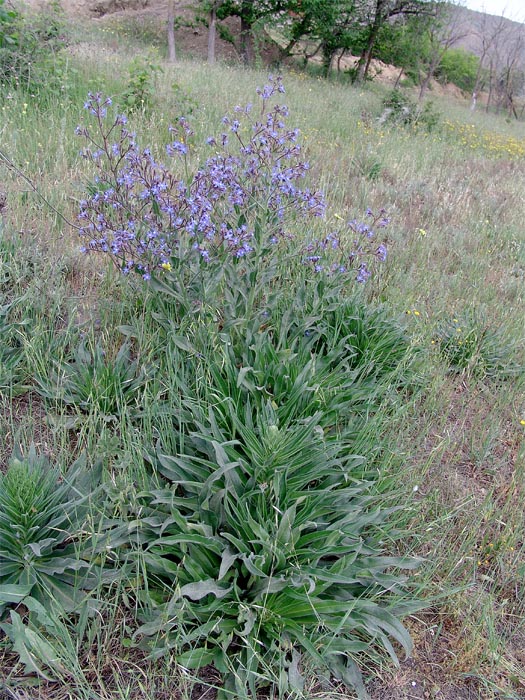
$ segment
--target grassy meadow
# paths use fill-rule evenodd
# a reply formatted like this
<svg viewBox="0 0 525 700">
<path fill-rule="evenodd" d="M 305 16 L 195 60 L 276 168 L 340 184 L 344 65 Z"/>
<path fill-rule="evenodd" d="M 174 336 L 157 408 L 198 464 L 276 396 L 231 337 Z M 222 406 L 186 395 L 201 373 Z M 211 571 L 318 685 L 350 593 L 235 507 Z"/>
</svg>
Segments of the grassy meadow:
<svg viewBox="0 0 525 700">
<path fill-rule="evenodd" d="M 145 40 L 108 25 L 79 34 L 67 50 L 59 84 L 34 95 L 22 88 L 0 88 L 0 191 L 6 195 L 0 214 L 0 584 L 0 698 L 158 699 L 273 697 L 467 700 L 525 698 L 525 391 L 525 125 L 434 96 L 435 125 L 379 122 L 388 88 L 374 83 L 358 89 L 341 79 L 326 80 L 295 70 L 283 70 L 288 129 L 296 128 L 308 163 L 307 186 L 324 191 L 328 203 L 324 219 L 290 218 L 291 236 L 274 249 L 211 268 L 216 277 L 165 261 L 149 283 L 136 274 L 122 275 L 103 253 L 82 254 L 77 230 L 80 202 L 96 189 L 95 162 L 81 158 L 77 125 L 89 123 L 86 93 L 100 91 L 128 114 L 130 131 L 183 179 L 211 155 L 205 139 L 226 130 L 220 119 L 237 105 L 258 104 L 256 88 L 267 83 L 267 72 L 181 59 L 172 66 L 156 55 L 141 84 L 132 65 Z M 352 220 L 367 221 L 366 210 L 385 211 L 390 223 L 375 233 L 388 250 L 386 262 L 375 261 L 366 285 L 304 264 L 306 245 Z M 168 126 L 186 115 L 192 129 L 184 158 L 167 158 Z M 122 105 L 130 91 L 150 103 L 128 111 Z M 252 207 L 245 220 L 276 222 Z"/>
</svg>

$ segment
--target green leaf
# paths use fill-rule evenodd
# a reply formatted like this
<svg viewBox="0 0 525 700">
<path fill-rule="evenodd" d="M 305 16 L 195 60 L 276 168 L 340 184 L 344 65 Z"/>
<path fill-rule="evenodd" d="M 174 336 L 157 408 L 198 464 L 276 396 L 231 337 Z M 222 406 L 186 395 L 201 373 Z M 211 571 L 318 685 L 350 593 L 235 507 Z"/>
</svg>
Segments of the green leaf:
<svg viewBox="0 0 525 700">
<path fill-rule="evenodd" d="M 370 697 L 365 688 L 361 672 L 355 661 L 350 658 L 339 655 L 331 655 L 326 660 L 332 673 L 336 679 L 343 681 L 349 687 L 355 689 L 358 696 L 359 700 L 370 700 Z"/>
<path fill-rule="evenodd" d="M 132 338 L 137 339 L 139 338 L 139 333 L 137 329 L 133 326 L 129 325 L 121 325 L 116 327 L 118 331 L 128 338 Z"/>
<path fill-rule="evenodd" d="M 254 383 L 247 381 L 246 377 L 249 373 L 253 373 L 253 367 L 242 367 L 239 371 L 237 379 L 237 384 L 236 384 L 238 388 L 243 386 L 251 390 L 255 389 L 254 388 Z"/>
<path fill-rule="evenodd" d="M 33 587 L 29 585 L 9 584 L 0 586 L 0 604 L 10 603 L 17 604 L 21 602 L 25 597 L 29 595 Z"/>
<path fill-rule="evenodd" d="M 219 581 L 224 578 L 234 562 L 239 558 L 239 553 L 233 551 L 228 545 L 222 555 L 222 557 L 218 577 Z"/>
<path fill-rule="evenodd" d="M 301 661 L 301 655 L 294 647 L 292 650 L 292 657 L 288 669 L 288 681 L 292 689 L 302 694 L 304 688 L 305 680 L 299 670 L 299 665 Z"/>
<path fill-rule="evenodd" d="M 232 589 L 232 585 L 226 588 L 218 584 L 213 580 L 210 579 L 187 584 L 181 587 L 180 592 L 182 596 L 188 597 L 194 600 L 200 600 L 208 595 L 212 594 L 219 599 L 225 597 Z"/>
<path fill-rule="evenodd" d="M 218 651 L 214 650 L 209 650 L 205 648 L 199 647 L 181 654 L 176 657 L 177 664 L 182 667 L 192 670 L 199 669 L 209 665 L 213 663 Z"/>
<path fill-rule="evenodd" d="M 194 345 L 184 336 L 176 335 L 174 334 L 170 334 L 170 339 L 175 345 L 177 347 L 182 350 L 187 352 L 196 354 L 197 351 Z"/>
<path fill-rule="evenodd" d="M 296 529 L 294 530 L 297 506 L 300 502 L 300 498 L 297 503 L 295 503 L 283 513 L 279 525 L 275 538 L 277 543 L 284 547 L 292 547 L 296 538 L 299 534 Z"/>
<path fill-rule="evenodd" d="M 13 650 L 18 654 L 27 674 L 33 673 L 46 680 L 51 681 L 56 679 L 49 675 L 44 669 L 41 662 L 42 654 L 52 662 L 56 655 L 54 649 L 42 638 L 35 632 L 30 630 L 23 624 L 22 619 L 13 609 L 10 613 L 11 624 L 5 623 L 0 625 L 11 641 L 13 646 Z"/>
<path fill-rule="evenodd" d="M 170 545 L 189 544 L 194 544 L 209 550 L 214 553 L 220 555 L 222 552 L 222 548 L 216 539 L 212 539 L 196 534 L 189 534 L 181 533 L 179 534 L 166 536 L 153 541 L 151 544 L 151 548 L 157 546 L 162 548 Z"/>
</svg>

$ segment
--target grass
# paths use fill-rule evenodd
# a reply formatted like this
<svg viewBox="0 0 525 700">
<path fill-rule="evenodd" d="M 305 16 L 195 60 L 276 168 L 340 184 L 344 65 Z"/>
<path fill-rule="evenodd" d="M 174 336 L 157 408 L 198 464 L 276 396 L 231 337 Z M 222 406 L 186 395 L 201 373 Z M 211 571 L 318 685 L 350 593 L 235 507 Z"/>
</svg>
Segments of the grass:
<svg viewBox="0 0 525 700">
<path fill-rule="evenodd" d="M 435 98 L 436 108 L 448 117 L 432 132 L 379 126 L 374 118 L 381 113 L 382 88 L 359 89 L 293 72 L 285 75 L 286 100 L 312 163 L 312 174 L 329 196 L 333 220 L 384 207 L 390 215 L 388 263 L 366 288 L 366 303 L 385 305 L 390 316 L 407 329 L 412 345 L 419 350 L 418 381 L 422 390 L 399 397 L 393 389 L 359 434 L 361 443 L 374 445 L 368 461 L 387 497 L 396 481 L 405 507 L 398 523 L 408 534 L 390 544 L 397 554 L 418 554 L 427 562 L 410 576 L 414 591 L 428 600 L 427 608 L 407 619 L 414 642 L 413 660 L 396 669 L 384 659 L 375 659 L 368 681 L 372 698 L 411 698 L 417 690 L 437 698 L 521 698 L 525 691 L 525 647 L 523 579 L 525 572 L 524 518 L 523 513 L 525 442 L 523 384 L 523 328 L 525 253 L 522 231 L 525 169 L 518 156 L 525 139 L 525 125 L 478 112 L 473 115 L 466 105 Z M 1 216 L 0 305 L 23 297 L 11 320 L 30 324 L 15 328 L 24 350 L 20 367 L 28 385 L 20 396 L 11 387 L 0 395 L 1 460 L 4 467 L 14 446 L 35 443 L 37 450 L 67 465 L 83 451 L 103 460 L 106 489 L 112 494 L 116 516 L 140 506 L 136 489 L 152 486 L 142 451 L 161 437 L 181 453 L 172 418 L 182 400 L 180 385 L 204 394 L 209 374 L 176 376 L 169 370 L 185 356 L 151 314 L 156 302 L 148 291 L 127 283 L 97 258 L 80 256 L 75 233 L 18 178 L 3 167 L 8 206 Z M 89 52 L 81 44 L 72 48 L 72 90 L 53 108 L 21 92 L 1 93 L 1 147 L 54 207 L 73 223 L 86 178 L 74 129 L 81 118 L 84 92 L 100 88 L 118 98 L 130 56 L 124 51 Z M 36 697 L 210 697 L 219 679 L 212 674 L 199 683 L 167 659 L 144 661 L 145 652 L 131 647 L 138 584 L 116 582 L 96 617 L 44 629 L 67 663 L 73 650 L 82 670 L 54 685 L 41 680 Z M 131 340 L 141 367 L 158 361 L 158 376 L 140 387 L 141 424 L 129 406 L 121 410 L 118 430 L 95 411 L 71 422 L 71 409 L 57 398 L 43 402 L 30 378 L 48 374 L 52 360 L 69 363 L 81 333 L 115 357 L 125 338 Z M 150 111 L 133 115 L 132 125 L 160 149 L 181 97 L 170 87 L 175 81 L 196 106 L 191 117 L 196 133 L 193 159 L 199 156 L 202 141 L 232 106 L 252 100 L 255 86 L 263 84 L 266 74 L 220 65 L 212 67 L 183 60 L 156 76 L 156 99 Z M 472 371 L 481 350 L 459 365 L 437 349 L 436 328 L 455 318 L 474 319 L 490 332 L 491 357 L 496 357 L 491 373 Z M 22 698 L 26 681 L 4 637 L 0 640 L 5 693 Z M 305 698 L 353 697 L 336 684 L 320 686 L 306 680 Z M 98 46 L 104 48 L 107 36 L 95 37 Z"/>
</svg>

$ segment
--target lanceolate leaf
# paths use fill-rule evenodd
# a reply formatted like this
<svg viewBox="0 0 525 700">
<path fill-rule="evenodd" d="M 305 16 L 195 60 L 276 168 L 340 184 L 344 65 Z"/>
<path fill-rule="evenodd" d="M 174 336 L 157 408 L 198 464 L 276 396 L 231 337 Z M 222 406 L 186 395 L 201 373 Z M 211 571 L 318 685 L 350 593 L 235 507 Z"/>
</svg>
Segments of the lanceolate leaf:
<svg viewBox="0 0 525 700">
<path fill-rule="evenodd" d="M 204 667 L 213 663 L 217 655 L 219 650 L 215 648 L 211 650 L 204 648 L 195 648 L 179 655 L 176 658 L 178 665 L 183 668 L 192 669 L 199 669 Z"/>
<path fill-rule="evenodd" d="M 227 595 L 232 590 L 232 586 L 226 587 L 222 586 L 211 580 L 210 580 L 187 584 L 181 587 L 180 592 L 181 595 L 191 598 L 193 600 L 199 600 L 211 594 L 220 599 Z"/>
<path fill-rule="evenodd" d="M 360 700 L 370 700 L 370 697 L 365 688 L 361 672 L 355 661 L 351 658 L 340 655 L 338 656 L 331 656 L 327 661 L 329 667 L 336 679 L 341 680 L 349 687 L 353 687 L 356 691 Z"/>
<path fill-rule="evenodd" d="M 0 605 L 4 605 L 7 603 L 19 604 L 26 596 L 28 596 L 31 590 L 31 586 L 15 584 L 9 584 L 0 586 Z"/>
<path fill-rule="evenodd" d="M 14 651 L 19 655 L 21 663 L 24 665 L 26 673 L 30 674 L 33 673 L 47 680 L 51 681 L 55 679 L 45 671 L 38 654 L 34 650 L 35 645 L 41 652 L 46 641 L 42 639 L 37 641 L 37 637 L 34 631 L 29 630 L 23 623 L 21 617 L 13 610 L 10 611 L 11 624 L 0 624 L 0 626 L 10 639 L 12 643 Z M 54 659 L 54 651 L 48 644 L 47 653 L 50 659 Z"/>
</svg>

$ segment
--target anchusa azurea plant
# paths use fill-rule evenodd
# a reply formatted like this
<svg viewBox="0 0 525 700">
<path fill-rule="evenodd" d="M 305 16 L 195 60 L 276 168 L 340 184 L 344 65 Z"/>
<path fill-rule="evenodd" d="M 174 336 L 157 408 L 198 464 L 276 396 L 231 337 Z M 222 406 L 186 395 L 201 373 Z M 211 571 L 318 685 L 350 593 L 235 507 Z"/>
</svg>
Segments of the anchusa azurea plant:
<svg viewBox="0 0 525 700">
<path fill-rule="evenodd" d="M 77 133 L 88 141 L 82 155 L 94 166 L 96 174 L 88 197 L 81 201 L 79 219 L 84 252 L 104 252 L 124 273 L 139 272 L 145 279 L 160 278 L 163 286 L 187 291 L 193 279 L 233 266 L 238 280 L 243 279 L 252 287 L 256 285 L 249 271 L 269 269 L 278 249 L 282 258 L 284 248 L 293 260 L 310 265 L 318 272 L 348 274 L 359 282 L 364 282 L 370 273 L 365 260 L 370 256 L 383 261 L 386 257 L 386 247 L 374 239 L 371 226 L 350 221 L 345 231 L 323 235 L 314 243 L 296 242 L 293 234 L 299 222 L 310 218 L 312 231 L 319 227 L 313 222 L 324 217 L 326 206 L 322 193 L 304 184 L 310 166 L 303 160 L 298 130 L 286 127 L 288 109 L 280 104 L 273 104 L 272 98 L 285 91 L 280 78 L 271 78 L 267 86 L 257 90 L 262 105 L 257 114 L 251 105 L 235 107 L 232 115 L 223 117 L 223 133 L 206 139 L 212 155 L 192 169 L 189 150 L 194 134 L 187 120 L 181 117 L 170 129 L 174 139 L 167 147 L 167 156 L 176 159 L 171 168 L 158 161 L 150 148 L 141 148 L 122 113 L 110 118 L 111 99 L 98 94 L 90 94 L 85 106 L 91 117 L 90 122 L 77 127 Z M 377 218 L 370 213 L 375 223 L 387 225 L 383 211 Z M 332 252 L 338 248 L 337 260 Z"/>
<path fill-rule="evenodd" d="M 70 612 L 84 600 L 86 591 L 92 589 L 100 580 L 101 570 L 91 564 L 93 544 L 86 522 L 89 514 L 89 499 L 100 477 L 99 469 L 88 469 L 85 456 L 80 457 L 64 474 L 44 456 L 38 455 L 33 444 L 25 457 L 17 450 L 5 474 L 0 474 L 0 620 L 7 605 L 20 602 L 29 595 L 48 607 L 53 600 Z"/>
<path fill-rule="evenodd" d="M 144 623 L 134 635 L 135 642 L 158 658 L 173 652 L 180 667 L 197 670 L 212 663 L 223 676 L 224 686 L 216 697 L 254 700 L 271 685 L 270 697 L 303 697 L 304 667 L 332 674 L 354 688 L 361 700 L 368 698 L 357 661 L 365 654 L 377 659 L 376 646 L 382 646 L 396 659 L 390 637 L 409 653 L 412 641 L 398 618 L 415 608 L 407 597 L 405 569 L 415 568 L 416 559 L 385 556 L 384 545 L 394 534 L 392 510 L 380 503 L 367 481 L 364 459 L 353 454 L 337 434 L 327 435 L 319 424 L 320 414 L 302 417 L 300 391 L 290 392 L 288 403 L 299 403 L 280 421 L 270 401 L 260 403 L 259 410 L 252 413 L 251 397 L 260 401 L 255 385 L 244 404 L 236 402 L 217 385 L 218 413 L 211 406 L 198 417 L 198 426 L 176 456 L 158 451 L 148 456 L 153 467 L 167 479 L 162 488 L 141 493 L 140 515 L 126 529 L 141 528 L 133 538 L 141 547 L 128 552 L 131 562 L 136 561 L 143 587 L 138 596 L 144 603 Z"/>
</svg>

